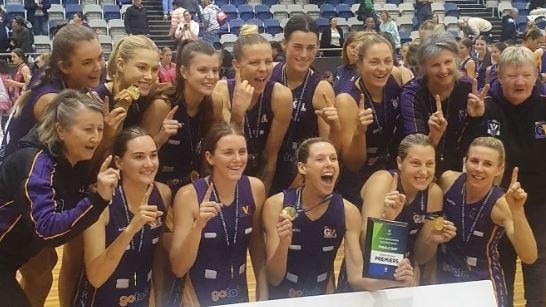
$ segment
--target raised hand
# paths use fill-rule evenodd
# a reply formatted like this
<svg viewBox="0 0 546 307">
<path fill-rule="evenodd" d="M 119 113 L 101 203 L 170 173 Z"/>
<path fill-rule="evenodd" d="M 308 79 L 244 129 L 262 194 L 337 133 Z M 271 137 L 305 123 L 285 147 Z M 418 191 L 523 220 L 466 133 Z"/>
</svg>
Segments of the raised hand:
<svg viewBox="0 0 546 307">
<path fill-rule="evenodd" d="M 401 212 L 405 204 L 406 196 L 397 190 L 398 182 L 398 173 L 394 173 L 393 178 L 389 192 L 385 194 L 384 202 L 383 217 L 390 220 L 394 220 Z"/>
<path fill-rule="evenodd" d="M 177 133 L 178 129 L 182 127 L 182 124 L 178 120 L 174 119 L 174 115 L 175 115 L 179 107 L 177 104 L 173 109 L 169 111 L 163 122 L 162 126 L 159 133 L 157 137 L 157 144 L 160 145 L 164 144 L 171 137 Z"/>
<path fill-rule="evenodd" d="M 454 223 L 443 218 L 442 217 L 443 222 L 443 226 L 441 230 L 433 229 L 431 235 L 431 241 L 437 244 L 440 244 L 445 243 L 449 241 L 454 237 L 455 237 L 457 229 L 454 224 Z"/>
<path fill-rule="evenodd" d="M 396 281 L 400 282 L 402 286 L 407 287 L 413 286 L 414 280 L 414 271 L 409 260 L 410 259 L 404 258 L 399 263 L 394 273 L 394 277 Z"/>
<path fill-rule="evenodd" d="M 485 104 L 484 99 L 487 95 L 489 90 L 489 84 L 485 85 L 483 89 L 478 93 L 478 84 L 476 79 L 473 79 L 472 88 L 472 93 L 468 93 L 467 108 L 467 112 L 468 116 L 473 117 L 480 117 L 484 115 L 485 111 Z"/>
<path fill-rule="evenodd" d="M 200 205 L 199 210 L 199 214 L 195 222 L 201 229 L 205 227 L 208 221 L 215 217 L 220 213 L 222 205 L 214 201 L 210 201 L 210 198 L 214 189 L 213 183 L 210 184 Z"/>
<path fill-rule="evenodd" d="M 436 111 L 429 118 L 428 122 L 429 132 L 429 136 L 435 144 L 438 144 L 445 131 L 447 127 L 447 121 L 444 116 L 442 109 L 441 99 L 439 95 L 435 95 Z"/>
<path fill-rule="evenodd" d="M 315 114 L 323 119 L 329 126 L 334 127 L 339 129 L 341 126 L 340 124 L 338 115 L 337 110 L 334 106 L 333 102 L 330 100 L 326 94 L 322 94 L 323 98 L 326 105 L 325 107 L 319 110 L 315 110 Z"/>
<path fill-rule="evenodd" d="M 518 176 L 519 168 L 514 166 L 512 173 L 510 185 L 505 195 L 506 200 L 509 206 L 511 211 L 517 210 L 521 210 L 523 207 L 527 198 L 527 194 L 518 181 Z"/>
<path fill-rule="evenodd" d="M 289 217 L 286 216 L 281 214 L 279 217 L 278 222 L 276 226 L 277 230 L 277 233 L 279 237 L 281 242 L 288 243 L 290 243 L 292 239 L 292 223 Z"/>
<path fill-rule="evenodd" d="M 123 122 L 127 115 L 127 111 L 121 107 L 114 108 L 111 112 L 109 109 L 109 99 L 107 95 L 103 101 L 104 126 L 104 135 L 111 137 L 115 136 L 122 125 Z"/>
<path fill-rule="evenodd" d="M 235 69 L 235 86 L 231 106 L 231 112 L 239 116 L 243 116 L 248 109 L 251 103 L 254 92 L 254 87 L 250 85 L 247 80 L 241 80 L 240 69 Z"/>
<path fill-rule="evenodd" d="M 360 100 L 358 104 L 358 121 L 357 126 L 359 131 L 364 134 L 367 130 L 368 126 L 372 124 L 374 120 L 373 115 L 373 110 L 370 108 L 366 108 L 365 105 L 365 99 L 363 94 L 361 94 Z"/>
<path fill-rule="evenodd" d="M 129 225 L 133 230 L 134 232 L 138 232 L 144 225 L 148 224 L 152 226 L 155 226 L 157 222 L 157 218 L 158 218 L 164 214 L 158 210 L 157 206 L 149 206 L 149 197 L 153 189 L 153 184 L 150 184 L 141 203 L 139 207 L 139 213 L 135 214 Z"/>
<path fill-rule="evenodd" d="M 97 192 L 101 197 L 103 199 L 107 201 L 111 200 L 114 193 L 116 187 L 120 178 L 119 170 L 114 169 L 108 167 L 112 160 L 112 156 L 110 155 L 105 159 L 100 168 L 99 172 L 97 176 L 97 189 L 96 187 Z"/>
</svg>

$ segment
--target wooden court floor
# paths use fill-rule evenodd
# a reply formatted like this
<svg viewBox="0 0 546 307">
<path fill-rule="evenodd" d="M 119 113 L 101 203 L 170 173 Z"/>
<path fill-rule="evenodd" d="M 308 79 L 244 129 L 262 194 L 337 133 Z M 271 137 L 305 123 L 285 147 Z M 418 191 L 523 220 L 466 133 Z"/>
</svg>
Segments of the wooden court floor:
<svg viewBox="0 0 546 307">
<path fill-rule="evenodd" d="M 59 257 L 59 260 L 54 270 L 54 282 L 52 288 L 48 297 L 45 304 L 45 307 L 55 307 L 59 306 L 58 294 L 57 289 L 57 285 L 58 275 L 62 258 L 62 247 L 57 249 L 57 253 Z M 518 260 L 516 279 L 515 289 L 514 306 L 521 307 L 525 305 L 521 272 L 521 267 Z M 247 272 L 248 273 L 249 289 L 249 295 L 251 296 L 251 300 L 254 300 L 255 283 L 251 266 Z M 335 263 L 335 271 L 338 272 L 341 265 L 342 260 L 343 256 L 343 245 L 341 245 L 336 258 Z M 250 260 L 247 262 L 250 263 Z"/>
</svg>

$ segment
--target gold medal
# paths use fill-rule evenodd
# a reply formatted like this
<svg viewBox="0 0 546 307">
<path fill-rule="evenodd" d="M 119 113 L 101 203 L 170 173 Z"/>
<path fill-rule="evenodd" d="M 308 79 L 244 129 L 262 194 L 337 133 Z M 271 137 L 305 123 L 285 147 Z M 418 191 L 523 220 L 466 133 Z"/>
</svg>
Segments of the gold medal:
<svg viewBox="0 0 546 307">
<path fill-rule="evenodd" d="M 282 215 L 286 217 L 291 221 L 293 221 L 295 220 L 297 216 L 297 212 L 295 208 L 291 206 L 287 206 L 282 209 L 281 214 Z"/>
<path fill-rule="evenodd" d="M 445 221 L 443 217 L 437 217 L 433 222 L 434 228 L 436 231 L 440 231 L 443 230 L 444 226 L 444 221 Z"/>
<path fill-rule="evenodd" d="M 126 110 L 128 110 L 132 103 L 140 97 L 140 93 L 138 87 L 131 85 L 125 91 L 129 94 L 130 98 L 126 98 L 120 99 L 122 98 L 116 97 L 114 99 L 115 103 L 115 107 L 121 107 L 125 109 Z"/>
</svg>

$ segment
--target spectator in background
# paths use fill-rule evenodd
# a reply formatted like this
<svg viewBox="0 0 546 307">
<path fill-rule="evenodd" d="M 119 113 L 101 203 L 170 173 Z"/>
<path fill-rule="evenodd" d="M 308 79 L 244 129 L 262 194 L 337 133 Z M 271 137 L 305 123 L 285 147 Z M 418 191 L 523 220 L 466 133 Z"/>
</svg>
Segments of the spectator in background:
<svg viewBox="0 0 546 307">
<path fill-rule="evenodd" d="M 486 37 L 489 44 L 491 37 L 492 24 L 489 21 L 482 18 L 476 17 L 466 17 L 458 21 L 459 28 L 460 27 L 464 34 L 464 36 L 475 40 L 478 36 L 482 35 Z"/>
<path fill-rule="evenodd" d="M 9 30 L 6 24 L 5 18 L 3 14 L 0 14 L 0 53 L 5 53 L 10 49 Z"/>
<path fill-rule="evenodd" d="M 184 13 L 186 9 L 182 7 L 182 0 L 174 0 L 173 3 L 174 10 L 171 13 L 171 26 L 169 32 L 169 37 L 173 38 L 174 40 L 176 30 L 180 22 L 184 21 Z"/>
<path fill-rule="evenodd" d="M 182 0 L 182 7 L 191 12 L 191 16 L 198 16 L 199 21 L 201 22 L 202 20 L 202 12 L 197 0 Z"/>
<path fill-rule="evenodd" d="M 377 31 L 377 24 L 374 18 L 372 17 L 367 17 L 365 20 L 364 27 L 363 31 L 365 32 L 376 33 Z"/>
<path fill-rule="evenodd" d="M 178 24 L 175 34 L 175 38 L 181 40 L 197 40 L 199 32 L 199 24 L 193 20 L 190 11 L 186 10 L 184 13 L 182 22 Z"/>
<path fill-rule="evenodd" d="M 16 71 L 12 79 L 7 81 L 8 88 L 14 89 L 11 92 L 11 97 L 14 102 L 18 98 L 20 94 L 26 87 L 31 77 L 31 72 L 29 67 L 27 63 L 27 58 L 24 52 L 20 48 L 15 48 L 11 53 L 12 62 L 16 67 Z"/>
<path fill-rule="evenodd" d="M 331 84 L 332 85 L 333 85 L 334 77 L 332 72 L 330 71 L 325 71 L 322 76 L 323 80 L 325 80 Z"/>
<path fill-rule="evenodd" d="M 86 26 L 86 27 L 90 28 L 90 27 L 87 20 L 87 16 L 83 14 L 80 12 L 76 12 L 73 16 L 69 23 Z"/>
<path fill-rule="evenodd" d="M 280 43 L 275 41 L 271 41 L 273 42 L 270 42 L 272 49 L 273 61 L 276 62 L 284 62 L 285 59 L 284 54 L 282 47 Z"/>
<path fill-rule="evenodd" d="M 47 10 L 51 8 L 51 4 L 50 0 L 24 0 L 24 5 L 27 12 L 27 20 L 31 22 L 34 35 L 48 35 L 48 14 Z"/>
<path fill-rule="evenodd" d="M 217 19 L 217 14 L 221 11 L 219 7 L 212 2 L 212 0 L 202 0 L 203 12 L 202 19 L 204 32 L 203 36 L 203 40 L 211 44 L 213 44 L 218 41 L 219 36 L 218 34 L 220 26 Z"/>
<path fill-rule="evenodd" d="M 9 95 L 8 90 L 8 81 L 11 80 L 11 76 L 9 74 L 9 70 L 8 63 L 4 59 L 0 59 L 0 77 L 2 81 L 0 84 L 0 106 L 1 126 L 1 130 L 3 130 L 7 118 L 12 106 L 12 101 Z"/>
<path fill-rule="evenodd" d="M 431 20 L 434 25 L 434 33 L 439 33 L 444 32 L 446 31 L 446 27 L 445 24 L 442 23 L 438 14 L 434 14 Z"/>
<path fill-rule="evenodd" d="M 329 27 L 322 32 L 320 44 L 320 48 L 341 48 L 344 43 L 344 37 L 343 30 L 337 24 L 337 18 L 333 15 L 329 20 Z M 341 50 L 330 50 L 323 52 L 324 56 L 337 57 L 341 55 Z"/>
<path fill-rule="evenodd" d="M 394 42 L 394 46 L 396 51 L 396 53 L 398 53 L 400 48 L 401 48 L 400 36 L 398 31 L 398 27 L 395 21 L 391 18 L 390 14 L 386 11 L 382 11 L 381 14 L 381 22 L 379 26 L 381 32 L 389 33 L 391 35 Z"/>
<path fill-rule="evenodd" d="M 16 16 L 12 21 L 12 38 L 11 45 L 12 49 L 19 48 L 25 53 L 33 53 L 33 37 L 30 31 L 27 27 L 26 22 L 22 16 Z"/>
<path fill-rule="evenodd" d="M 416 16 L 418 20 L 418 27 L 419 27 L 426 21 L 432 19 L 432 9 L 431 4 L 434 0 L 417 0 L 415 4 L 416 14 Z"/>
<path fill-rule="evenodd" d="M 132 3 L 133 5 L 127 9 L 125 16 L 125 26 L 127 34 L 132 35 L 149 35 L 148 21 L 146 8 L 144 8 L 142 4 L 142 0 L 133 0 Z"/>
<path fill-rule="evenodd" d="M 517 27 L 515 20 L 519 13 L 517 8 L 511 8 L 510 13 L 502 17 L 502 28 L 500 41 L 505 42 L 509 41 L 511 43 L 515 43 L 517 39 L 518 30 Z"/>
<path fill-rule="evenodd" d="M 165 83 L 169 83 L 170 85 L 174 85 L 176 76 L 176 65 L 172 61 L 172 51 L 169 47 L 164 47 L 161 51 L 160 59 L 159 78 L 160 82 Z"/>
<path fill-rule="evenodd" d="M 170 12 L 172 11 L 173 4 L 174 3 L 170 1 L 172 0 L 162 0 L 163 15 L 163 19 L 166 20 L 168 20 Z"/>
</svg>

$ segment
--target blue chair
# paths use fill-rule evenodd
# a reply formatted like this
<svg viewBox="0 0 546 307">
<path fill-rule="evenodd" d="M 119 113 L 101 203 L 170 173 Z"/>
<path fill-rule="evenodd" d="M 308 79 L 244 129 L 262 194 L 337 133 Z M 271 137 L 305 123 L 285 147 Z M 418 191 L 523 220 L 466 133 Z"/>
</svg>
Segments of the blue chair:
<svg viewBox="0 0 546 307">
<path fill-rule="evenodd" d="M 262 20 L 254 18 L 252 19 L 247 20 L 247 24 L 252 24 L 258 26 L 258 33 L 264 33 L 264 24 Z"/>
<path fill-rule="evenodd" d="M 283 33 L 283 29 L 281 26 L 279 21 L 274 19 L 267 19 L 263 21 L 265 30 L 265 33 L 268 33 L 274 36 L 278 33 Z"/>
<path fill-rule="evenodd" d="M 330 4 L 334 6 L 338 6 L 336 5 L 340 4 L 340 0 L 326 0 L 325 3 L 326 4 Z"/>
<path fill-rule="evenodd" d="M 245 23 L 242 19 L 237 18 L 229 21 L 230 27 L 230 33 L 235 35 L 239 35 L 240 29 Z"/>
<path fill-rule="evenodd" d="M 358 3 L 358 1 L 352 0 L 341 0 L 342 5 L 343 4 L 346 4 L 350 6 L 351 6 L 356 3 Z"/>
<path fill-rule="evenodd" d="M 257 18 L 264 20 L 271 19 L 274 17 L 273 16 L 268 5 L 262 4 L 257 4 L 254 8 L 256 18 Z"/>
<path fill-rule="evenodd" d="M 412 40 L 410 34 L 410 33 L 402 31 L 399 32 L 400 38 L 400 42 L 402 43 L 411 42 Z"/>
<path fill-rule="evenodd" d="M 119 8 L 117 5 L 103 5 L 103 16 L 106 21 L 108 21 L 112 19 L 121 19 L 120 9 Z"/>
<path fill-rule="evenodd" d="M 456 4 L 454 3 L 446 3 L 444 4 L 445 16 L 451 16 L 459 18 L 460 12 L 459 14 L 459 10 Z"/>
<path fill-rule="evenodd" d="M 241 5 L 246 4 L 246 0 L 231 0 L 231 4 L 237 6 L 235 7 L 239 7 Z"/>
<path fill-rule="evenodd" d="M 397 6 L 401 4 L 403 2 L 400 0 L 387 0 L 387 2 L 385 3 L 392 4 L 396 4 Z"/>
<path fill-rule="evenodd" d="M 240 18 L 246 21 L 254 18 L 255 16 L 254 10 L 252 6 L 247 4 L 246 4 L 238 6 L 239 19 Z"/>
<path fill-rule="evenodd" d="M 321 32 L 329 28 L 329 19 L 324 17 L 318 17 L 320 18 L 316 19 L 316 23 L 319 28 L 320 33 Z"/>
<path fill-rule="evenodd" d="M 331 4 L 322 4 L 320 8 L 320 16 L 325 18 L 328 19 L 336 15 L 336 11 L 335 7 Z"/>
<path fill-rule="evenodd" d="M 517 16 L 515 20 L 516 26 L 520 31 L 521 32 L 523 32 L 522 28 L 526 27 L 528 23 L 529 20 L 528 20 L 527 16 L 523 16 L 519 15 L 520 16 Z"/>
<path fill-rule="evenodd" d="M 79 0 L 62 0 L 62 3 L 65 8 L 67 5 L 76 4 L 80 4 Z"/>
<path fill-rule="evenodd" d="M 513 3 L 512 1 L 512 7 L 518 9 L 520 15 L 528 15 L 528 10 L 527 3 L 525 2 L 518 2 L 514 1 Z"/>
<path fill-rule="evenodd" d="M 229 0 L 217 0 L 213 3 L 216 5 L 221 8 L 222 7 L 225 5 L 228 5 L 229 4 Z"/>
<path fill-rule="evenodd" d="M 279 3 L 279 1 L 277 0 L 262 0 L 261 3 L 268 6 L 268 7 L 272 7 L 271 6 Z"/>
<path fill-rule="evenodd" d="M 61 0 L 51 0 L 51 2 L 50 0 L 51 4 L 61 4 Z M 2 2 L 3 4 L 3 1 Z"/>
<path fill-rule="evenodd" d="M 54 31 L 55 31 L 58 26 L 62 24 L 66 24 L 67 21 L 65 20 L 49 20 L 48 23 L 49 35 L 52 36 Z"/>
<path fill-rule="evenodd" d="M 546 17 L 542 16 L 535 18 L 535 22 L 537 25 L 537 27 L 543 30 L 546 28 Z"/>
<path fill-rule="evenodd" d="M 228 21 L 239 18 L 238 17 L 238 13 L 237 8 L 233 5 L 225 5 L 221 7 L 222 11 L 227 15 L 228 19 Z"/>
<path fill-rule="evenodd" d="M 70 19 L 74 14 L 78 12 L 83 13 L 83 11 L 81 5 L 77 4 L 70 4 L 65 6 L 65 17 L 68 19 Z"/>
<path fill-rule="evenodd" d="M 336 8 L 337 14 L 337 16 L 343 18 L 347 19 L 353 17 L 354 17 L 354 15 L 351 9 L 351 6 L 347 4 L 338 4 Z"/>
<path fill-rule="evenodd" d="M 6 20 L 13 20 L 16 16 L 20 16 L 26 19 L 26 12 L 24 6 L 21 4 L 9 4 L 7 5 L 6 6 L 6 12 L 7 12 L 6 16 Z"/>
</svg>

